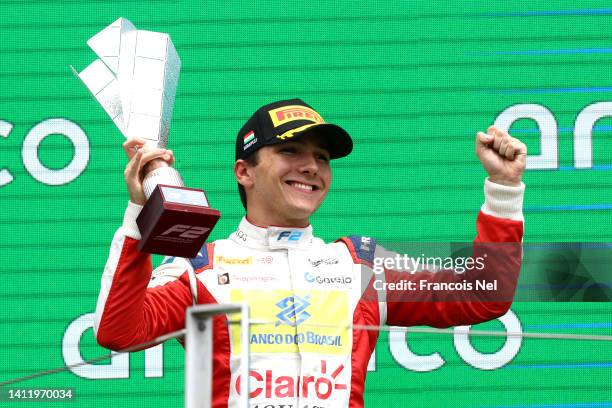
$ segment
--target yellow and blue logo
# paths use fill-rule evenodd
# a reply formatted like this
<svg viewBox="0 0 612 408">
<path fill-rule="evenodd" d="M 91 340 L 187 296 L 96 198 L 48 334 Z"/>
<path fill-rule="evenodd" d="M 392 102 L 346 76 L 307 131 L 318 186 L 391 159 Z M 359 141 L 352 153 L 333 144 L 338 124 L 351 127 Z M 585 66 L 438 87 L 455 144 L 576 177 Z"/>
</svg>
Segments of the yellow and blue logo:
<svg viewBox="0 0 612 408">
<path fill-rule="evenodd" d="M 250 307 L 251 326 L 249 346 L 252 353 L 291 353 L 306 352 L 341 355 L 350 352 L 352 339 L 348 325 L 353 321 L 347 294 L 342 291 L 329 290 L 325 291 L 315 290 L 298 293 L 287 290 L 245 290 L 233 289 L 230 293 L 232 303 L 247 302 Z M 231 331 L 233 353 L 240 353 L 241 348 L 240 337 L 240 327 L 232 324 Z"/>
<path fill-rule="evenodd" d="M 293 295 L 287 297 L 276 303 L 277 307 L 281 308 L 281 311 L 275 316 L 279 319 L 275 324 L 276 327 L 282 324 L 286 324 L 290 326 L 295 326 L 307 320 L 311 315 L 305 310 L 311 304 L 307 301 L 311 297 L 308 295 L 303 298 L 297 295 Z"/>
</svg>

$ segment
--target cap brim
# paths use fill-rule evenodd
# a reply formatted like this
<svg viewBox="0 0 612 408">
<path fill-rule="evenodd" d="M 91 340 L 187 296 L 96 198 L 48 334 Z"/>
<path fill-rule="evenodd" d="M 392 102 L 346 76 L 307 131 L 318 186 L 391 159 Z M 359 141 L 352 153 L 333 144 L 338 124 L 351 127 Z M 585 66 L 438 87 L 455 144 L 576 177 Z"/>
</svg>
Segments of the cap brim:
<svg viewBox="0 0 612 408">
<path fill-rule="evenodd" d="M 352 152 L 353 146 L 352 138 L 350 136 L 344 129 L 337 125 L 325 123 L 321 124 L 318 124 L 311 126 L 300 132 L 295 133 L 295 137 L 307 137 L 309 133 L 315 133 L 324 136 L 327 143 L 331 159 L 336 159 L 344 157 L 348 155 Z"/>
</svg>

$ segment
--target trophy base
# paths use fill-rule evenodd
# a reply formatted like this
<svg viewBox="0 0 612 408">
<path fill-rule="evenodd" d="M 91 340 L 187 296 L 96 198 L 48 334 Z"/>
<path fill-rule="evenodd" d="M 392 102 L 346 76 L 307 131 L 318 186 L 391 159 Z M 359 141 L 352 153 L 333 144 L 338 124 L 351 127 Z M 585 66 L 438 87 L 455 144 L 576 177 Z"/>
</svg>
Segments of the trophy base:
<svg viewBox="0 0 612 408">
<path fill-rule="evenodd" d="M 159 184 L 155 189 L 147 201 L 136 221 L 142 237 L 138 245 L 139 251 L 165 255 L 192 258 L 196 257 L 202 246 L 220 217 L 220 211 L 210 208 L 204 192 L 200 190 Z"/>
</svg>

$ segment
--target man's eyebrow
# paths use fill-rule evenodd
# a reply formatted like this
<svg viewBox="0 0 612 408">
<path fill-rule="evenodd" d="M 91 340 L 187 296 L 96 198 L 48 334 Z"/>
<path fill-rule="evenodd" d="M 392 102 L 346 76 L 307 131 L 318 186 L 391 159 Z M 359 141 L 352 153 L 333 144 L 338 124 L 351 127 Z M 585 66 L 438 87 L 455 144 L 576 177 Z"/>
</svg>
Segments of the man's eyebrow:
<svg viewBox="0 0 612 408">
<path fill-rule="evenodd" d="M 296 147 L 298 144 L 294 142 L 290 141 L 282 143 L 280 143 L 273 146 L 278 150 L 289 147 Z"/>
<path fill-rule="evenodd" d="M 318 139 L 316 144 L 315 147 L 315 149 L 322 151 L 329 155 L 330 154 L 330 148 L 329 143 L 322 139 Z"/>
<path fill-rule="evenodd" d="M 331 154 L 328 148 L 326 147 L 321 146 L 317 146 L 316 149 L 316 153 L 320 153 L 318 154 L 324 153 L 328 158 Z"/>
</svg>

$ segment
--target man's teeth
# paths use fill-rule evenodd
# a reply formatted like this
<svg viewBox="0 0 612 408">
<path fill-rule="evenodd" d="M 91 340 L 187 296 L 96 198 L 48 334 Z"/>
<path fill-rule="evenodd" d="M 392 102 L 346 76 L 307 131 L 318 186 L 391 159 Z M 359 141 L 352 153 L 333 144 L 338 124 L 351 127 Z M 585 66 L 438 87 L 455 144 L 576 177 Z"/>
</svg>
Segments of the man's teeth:
<svg viewBox="0 0 612 408">
<path fill-rule="evenodd" d="M 313 186 L 300 183 L 296 182 L 292 182 L 291 185 L 298 188 L 306 190 L 311 191 L 313 190 Z"/>
</svg>

